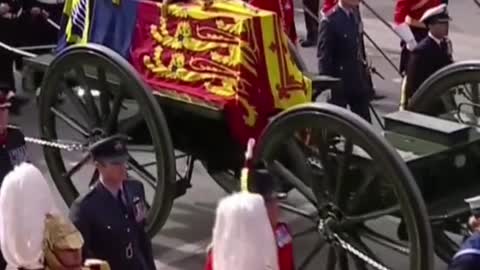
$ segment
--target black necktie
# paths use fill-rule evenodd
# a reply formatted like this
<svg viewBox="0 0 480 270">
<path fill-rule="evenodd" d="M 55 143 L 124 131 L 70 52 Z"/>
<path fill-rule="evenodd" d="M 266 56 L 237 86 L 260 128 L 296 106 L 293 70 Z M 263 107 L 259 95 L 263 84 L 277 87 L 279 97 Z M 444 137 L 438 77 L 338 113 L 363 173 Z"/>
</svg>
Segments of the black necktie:
<svg viewBox="0 0 480 270">
<path fill-rule="evenodd" d="M 448 54 L 448 44 L 446 40 L 444 38 L 440 43 L 440 47 L 442 51 L 443 52 Z"/>
</svg>

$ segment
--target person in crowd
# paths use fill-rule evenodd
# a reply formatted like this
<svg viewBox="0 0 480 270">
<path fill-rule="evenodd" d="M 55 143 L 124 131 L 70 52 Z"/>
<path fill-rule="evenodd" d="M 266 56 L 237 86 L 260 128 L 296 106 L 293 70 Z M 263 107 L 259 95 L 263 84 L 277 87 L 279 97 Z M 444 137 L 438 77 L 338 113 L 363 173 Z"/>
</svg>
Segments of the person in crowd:
<svg viewBox="0 0 480 270">
<path fill-rule="evenodd" d="M 353 10 L 359 27 L 359 31 L 361 36 L 360 41 L 362 56 L 365 67 L 365 71 L 369 72 L 366 74 L 368 86 L 370 94 L 370 98 L 374 100 L 379 100 L 385 98 L 385 96 L 377 94 L 374 88 L 373 81 L 371 76 L 371 72 L 368 71 L 368 63 L 365 45 L 364 38 L 364 27 L 360 10 L 359 6 Z M 322 17 L 329 16 L 330 12 L 335 11 L 335 7 L 338 5 L 338 0 L 325 0 L 321 9 Z"/>
<path fill-rule="evenodd" d="M 425 80 L 438 70 L 454 62 L 453 61 L 451 41 L 447 38 L 450 18 L 447 11 L 447 5 L 441 4 L 437 6 L 427 10 L 420 20 L 423 23 L 429 28 L 428 36 L 424 38 L 412 52 L 411 57 L 408 64 L 406 80 L 402 93 L 401 106 L 403 108 L 407 105 L 410 98 Z"/>
<path fill-rule="evenodd" d="M 352 111 L 368 121 L 371 121 L 369 106 L 371 95 L 371 86 L 368 79 L 368 71 L 364 61 L 362 43 L 362 37 L 359 25 L 360 22 L 355 14 L 359 4 L 360 0 L 339 0 L 337 6 L 326 16 L 321 20 L 319 34 L 319 39 L 317 51 L 319 74 L 336 77 L 341 79 L 343 84 L 343 88 L 333 92 L 331 96 L 331 103 L 343 107 L 349 106 Z"/>
<path fill-rule="evenodd" d="M 297 40 L 297 36 L 296 31 L 294 17 L 294 5 L 293 0 L 250 0 L 250 4 L 261 9 L 268 10 L 274 12 L 279 16 L 284 30 L 287 35 L 292 42 L 296 44 Z"/>
<path fill-rule="evenodd" d="M 83 265 L 82 262 L 82 249 L 84 242 L 82 235 L 72 223 L 70 220 L 59 215 L 47 215 L 45 225 L 45 229 L 43 249 L 45 261 L 45 270 L 111 270 L 107 262 L 95 259 L 87 259 Z"/>
<path fill-rule="evenodd" d="M 11 103 L 8 97 L 7 91 L 1 91 L 1 85 L 0 88 L 0 157 L 0 188 L 3 179 L 7 173 L 11 171 L 13 167 L 27 160 L 27 155 L 25 142 L 25 138 L 22 132 L 16 127 L 9 125 L 9 110 L 11 107 Z"/>
<path fill-rule="evenodd" d="M 420 19 L 427 10 L 441 4 L 441 0 L 397 0 L 396 2 L 394 14 L 394 22 L 395 24 L 394 28 L 402 40 L 400 45 L 402 50 L 399 68 L 402 74 L 406 73 L 407 66 L 410 53 L 415 48 L 418 43 L 428 35 L 428 30 L 426 26 Z"/>
<path fill-rule="evenodd" d="M 294 268 L 293 247 L 291 234 L 287 224 L 283 223 L 279 221 L 279 215 L 278 196 L 275 190 L 275 184 L 279 182 L 266 170 L 264 164 L 260 163 L 255 169 L 253 176 L 253 185 L 252 192 L 256 193 L 262 196 L 266 208 L 269 222 L 273 230 L 276 243 L 278 260 L 279 270 L 293 270 Z M 207 259 L 205 270 L 209 270 L 218 269 L 213 267 L 213 253 L 211 249 L 207 257 Z M 214 250 L 215 245 L 213 245 Z"/>
<path fill-rule="evenodd" d="M 82 234 L 85 241 L 84 252 L 85 256 L 101 259 L 107 261 L 113 270 L 155 270 L 151 242 L 145 231 L 146 217 L 146 205 L 143 185 L 137 181 L 128 179 L 126 164 L 129 158 L 126 146 L 127 136 L 117 135 L 99 141 L 91 146 L 90 150 L 95 166 L 99 173 L 100 179 L 90 191 L 76 200 L 72 205 L 70 211 L 70 218 Z"/>
<path fill-rule="evenodd" d="M 205 269 L 226 270 L 262 270 L 266 269 L 279 270 L 278 258 L 275 238 L 273 229 L 267 213 L 264 200 L 261 195 L 247 192 L 242 192 L 230 195 L 220 200 L 216 212 L 216 218 L 213 233 L 212 247 L 209 252 Z"/>
<path fill-rule="evenodd" d="M 305 38 L 300 40 L 300 45 L 303 47 L 311 47 L 316 46 L 318 39 L 319 16 L 320 0 L 302 0 L 303 2 L 304 15 L 307 34 Z"/>
</svg>

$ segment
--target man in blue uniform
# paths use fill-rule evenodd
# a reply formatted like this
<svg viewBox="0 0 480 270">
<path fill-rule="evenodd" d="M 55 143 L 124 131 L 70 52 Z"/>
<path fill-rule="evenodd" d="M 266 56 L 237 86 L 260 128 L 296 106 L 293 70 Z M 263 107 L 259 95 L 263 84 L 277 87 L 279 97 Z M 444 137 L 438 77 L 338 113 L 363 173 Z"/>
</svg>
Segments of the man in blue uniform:
<svg viewBox="0 0 480 270">
<path fill-rule="evenodd" d="M 428 34 L 415 48 L 412 52 L 408 63 L 406 81 L 405 86 L 402 92 L 401 106 L 405 106 L 416 91 L 425 80 L 438 70 L 452 63 L 453 63 L 451 41 L 447 38 L 450 18 L 448 14 L 446 4 L 441 4 L 426 11 L 420 20 L 423 23 L 427 26 L 429 30 Z"/>
<path fill-rule="evenodd" d="M 96 167 L 100 175 L 100 180 L 89 192 L 75 201 L 71 208 L 70 216 L 73 222 L 82 234 L 85 241 L 84 258 L 98 258 L 108 262 L 112 270 L 155 270 L 153 258 L 151 243 L 144 229 L 146 213 L 144 188 L 140 182 L 127 179 L 126 163 L 128 159 L 128 153 L 126 147 L 126 137 L 117 135 L 102 140 L 92 145 L 90 151 Z"/>
<path fill-rule="evenodd" d="M 327 75 L 340 78 L 343 85 L 342 89 L 332 92 L 331 102 L 338 106 L 345 107 L 349 106 L 352 111 L 368 121 L 371 121 L 369 108 L 370 92 L 370 86 L 368 80 L 368 72 L 364 63 L 362 47 L 362 38 L 359 24 L 360 22 L 355 14 L 359 4 L 360 0 L 339 0 L 338 5 L 326 16 L 322 20 L 320 24 L 318 48 L 317 53 L 319 64 L 319 73 L 322 75 Z"/>
</svg>

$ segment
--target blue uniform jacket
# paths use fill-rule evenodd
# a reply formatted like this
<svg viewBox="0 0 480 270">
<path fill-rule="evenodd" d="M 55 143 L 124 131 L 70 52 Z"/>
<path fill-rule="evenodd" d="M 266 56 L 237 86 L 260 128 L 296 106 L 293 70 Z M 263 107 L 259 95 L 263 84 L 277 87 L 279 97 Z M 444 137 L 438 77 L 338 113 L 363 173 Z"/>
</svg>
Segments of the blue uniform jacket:
<svg viewBox="0 0 480 270">
<path fill-rule="evenodd" d="M 112 270 L 155 270 L 153 258 L 151 243 L 144 229 L 145 221 L 143 217 L 142 209 L 145 209 L 145 197 L 143 185 L 137 181 L 129 180 L 124 182 L 123 191 L 125 197 L 127 212 L 122 209 L 121 205 L 115 196 L 100 183 L 96 184 L 93 189 L 83 196 L 77 199 L 72 205 L 70 212 L 70 217 L 83 236 L 85 241 L 84 250 L 85 258 L 96 258 L 104 260 L 108 262 Z"/>
<path fill-rule="evenodd" d="M 476 233 L 467 239 L 461 247 L 459 251 L 454 256 L 450 265 L 449 266 L 448 270 L 473 270 L 480 269 L 480 233 Z"/>
<path fill-rule="evenodd" d="M 367 76 L 367 71 L 364 64 L 361 30 L 361 22 L 358 17 L 358 14 L 353 14 L 349 16 L 345 10 L 337 6 L 329 15 L 323 18 L 320 24 L 319 35 L 319 41 L 317 51 L 319 73 L 323 75 L 327 75 L 339 78 L 342 80 L 345 95 L 352 97 L 358 96 L 363 97 L 368 93 Z"/>
</svg>

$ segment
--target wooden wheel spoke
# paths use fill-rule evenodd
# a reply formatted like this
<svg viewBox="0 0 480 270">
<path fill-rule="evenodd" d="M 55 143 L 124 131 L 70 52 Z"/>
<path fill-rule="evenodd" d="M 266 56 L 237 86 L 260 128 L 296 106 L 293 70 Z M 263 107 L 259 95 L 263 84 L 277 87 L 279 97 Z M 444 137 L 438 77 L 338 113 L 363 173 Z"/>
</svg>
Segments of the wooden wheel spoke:
<svg viewBox="0 0 480 270">
<path fill-rule="evenodd" d="M 400 206 L 398 205 L 394 205 L 394 206 L 364 214 L 352 216 L 348 216 L 344 222 L 342 222 L 342 225 L 347 226 L 349 226 L 357 224 L 361 224 L 371 220 L 377 219 L 384 216 L 388 215 L 392 215 L 397 213 L 400 212 Z"/>
<path fill-rule="evenodd" d="M 315 223 L 317 222 L 317 217 L 313 214 L 309 213 L 306 211 L 293 206 L 285 203 L 279 203 L 280 207 L 284 210 L 300 216 L 305 218 Z"/>
<path fill-rule="evenodd" d="M 88 137 L 89 135 L 87 128 L 77 121 L 69 116 L 63 111 L 54 107 L 50 107 L 50 111 L 69 126 L 74 130 L 78 132 L 84 136 L 84 137 Z"/>
<path fill-rule="evenodd" d="M 74 165 L 71 169 L 67 171 L 64 175 L 65 178 L 69 178 L 79 171 L 90 159 L 90 154 L 85 154 L 80 161 Z"/>
<path fill-rule="evenodd" d="M 311 203 L 317 207 L 317 202 L 315 197 L 313 193 L 310 188 L 291 172 L 286 168 L 279 162 L 275 160 L 269 166 L 269 170 L 280 179 L 282 179 L 298 189 L 299 192 Z"/>
<path fill-rule="evenodd" d="M 137 129 L 144 119 L 143 120 L 143 116 L 139 113 L 136 114 L 118 122 L 118 125 L 117 132 L 123 134 L 129 134 Z"/>
<path fill-rule="evenodd" d="M 73 90 L 73 89 L 64 84 L 63 90 L 64 89 L 65 94 L 72 104 L 75 109 L 83 118 L 86 122 L 90 130 L 91 129 L 95 126 L 95 122 L 91 118 L 87 108 L 85 105 Z"/>
<path fill-rule="evenodd" d="M 347 252 L 343 249 L 340 247 L 336 247 L 336 254 L 337 252 L 339 270 L 347 270 L 349 269 L 348 264 L 348 259 Z"/>
<path fill-rule="evenodd" d="M 115 95 L 113 101 L 112 107 L 107 117 L 106 116 L 105 127 L 104 125 L 107 134 L 111 134 L 116 128 L 116 125 L 117 121 L 122 105 L 122 103 L 124 99 L 124 97 L 122 93 L 118 93 L 120 94 Z"/>
<path fill-rule="evenodd" d="M 128 163 L 131 169 L 134 171 L 141 177 L 150 185 L 154 188 L 155 188 L 157 182 L 155 177 L 143 167 L 139 164 L 139 162 L 130 155 L 129 154 L 129 158 Z"/>
<path fill-rule="evenodd" d="M 397 240 L 391 238 L 374 231 L 367 227 L 362 227 L 364 228 L 359 229 L 359 234 L 364 237 L 378 244 L 388 248 L 392 250 L 405 255 L 409 255 L 410 251 L 407 244 Z"/>
<path fill-rule="evenodd" d="M 445 107 L 446 111 L 455 111 L 457 108 L 454 96 L 450 90 L 443 95 L 440 96 L 440 99 L 443 104 Z"/>
<path fill-rule="evenodd" d="M 85 73 L 84 68 L 83 66 L 79 66 L 74 69 L 77 76 L 76 78 L 79 80 L 80 85 L 84 91 L 83 95 L 85 98 L 86 105 L 88 109 L 88 111 L 95 124 L 98 125 L 100 122 L 100 118 L 97 106 L 96 105 L 91 92 L 93 90 L 89 87 L 88 82 L 88 80 Z"/>
<path fill-rule="evenodd" d="M 477 82 L 476 82 L 469 84 L 470 86 L 471 96 L 471 100 L 474 105 L 480 106 L 480 84 Z M 473 111 L 475 116 L 478 117 L 480 117 L 480 108 L 474 107 L 473 106 Z"/>
<path fill-rule="evenodd" d="M 301 237 L 308 234 L 312 233 L 317 232 L 318 229 L 317 226 L 312 226 L 314 227 L 308 227 L 310 228 L 306 229 L 303 230 L 292 234 L 292 237 L 295 238 Z"/>
<path fill-rule="evenodd" d="M 100 67 L 97 67 L 97 78 L 99 86 L 100 96 L 100 112 L 104 119 L 101 120 L 106 120 L 106 119 L 110 114 L 110 101 L 111 95 L 109 91 L 109 87 L 107 81 L 105 69 Z"/>
<path fill-rule="evenodd" d="M 326 243 L 326 242 L 321 239 L 319 239 L 312 249 L 307 254 L 307 255 L 300 265 L 298 269 L 300 270 L 307 269 L 307 267 L 318 253 L 323 249 Z"/>
<path fill-rule="evenodd" d="M 324 131 L 326 132 L 322 132 L 320 138 L 318 138 L 319 153 L 319 157 L 324 171 L 324 175 L 325 179 L 329 186 L 330 190 L 332 190 L 333 191 L 335 186 L 333 168 L 335 167 L 331 162 L 329 159 L 329 149 L 328 144 L 330 139 L 335 140 L 335 138 L 329 136 L 328 132 Z"/>
<path fill-rule="evenodd" d="M 145 167 L 156 166 L 157 162 L 156 161 L 152 161 L 150 162 L 142 163 L 141 166 L 145 168 Z"/>
<path fill-rule="evenodd" d="M 350 208 L 350 212 L 356 212 L 360 205 L 360 201 L 367 193 L 371 184 L 373 183 L 376 178 L 376 174 L 371 171 L 367 171 L 369 172 L 365 172 L 366 176 L 363 181 L 354 193 L 353 197 L 350 199 L 349 204 Z"/>
<path fill-rule="evenodd" d="M 353 151 L 353 144 L 350 139 L 345 142 L 344 152 L 344 156 L 339 158 L 338 168 L 336 176 L 336 185 L 334 201 L 337 205 L 342 205 L 341 200 L 341 196 L 346 194 L 345 193 L 345 183 L 344 183 L 349 166 Z"/>
<path fill-rule="evenodd" d="M 335 247 L 331 246 L 329 248 L 327 260 L 326 269 L 329 270 L 335 270 L 335 267 L 337 263 L 337 258 L 336 254 Z"/>
<path fill-rule="evenodd" d="M 149 145 L 128 144 L 127 148 L 129 151 L 136 152 L 154 153 L 155 153 L 155 149 L 153 146 Z"/>
</svg>

